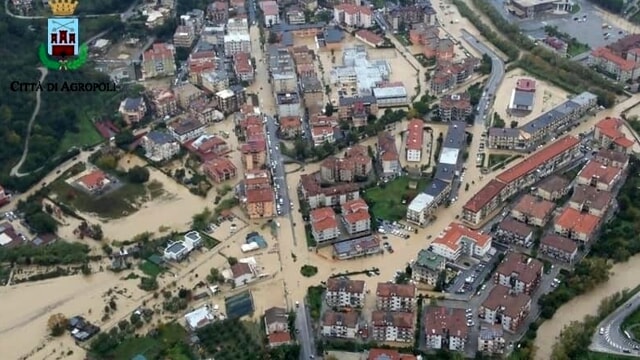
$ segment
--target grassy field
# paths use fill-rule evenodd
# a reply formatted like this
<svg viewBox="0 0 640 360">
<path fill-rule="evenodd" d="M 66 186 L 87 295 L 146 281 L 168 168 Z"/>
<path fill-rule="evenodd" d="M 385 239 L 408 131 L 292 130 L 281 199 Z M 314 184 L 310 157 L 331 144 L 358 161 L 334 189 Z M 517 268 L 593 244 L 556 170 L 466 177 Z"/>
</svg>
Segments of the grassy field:
<svg viewBox="0 0 640 360">
<path fill-rule="evenodd" d="M 425 188 L 427 184 L 427 180 L 421 178 L 419 181 L 411 180 L 407 177 L 401 177 L 375 188 L 368 189 L 364 195 L 364 197 L 371 207 L 371 211 L 375 217 L 391 221 L 395 221 L 403 219 L 406 215 L 407 206 L 416 195 Z M 408 186 L 413 182 L 417 182 L 417 186 L 414 190 Z"/>
<path fill-rule="evenodd" d="M 488 165 L 488 167 L 492 167 L 504 161 L 510 157 L 510 155 L 502 154 L 489 154 Z"/>
<path fill-rule="evenodd" d="M 140 262 L 139 268 L 142 272 L 149 276 L 154 278 L 164 271 L 161 267 L 153 263 L 146 260 L 141 263 Z"/>
<path fill-rule="evenodd" d="M 89 119 L 83 117 L 79 124 L 79 132 L 77 133 L 66 132 L 64 137 L 60 143 L 56 154 L 60 154 L 64 153 L 73 147 L 78 147 L 80 148 L 84 146 L 94 145 L 103 141 L 103 139 Z"/>
<path fill-rule="evenodd" d="M 51 192 L 57 195 L 57 200 L 70 206 L 82 212 L 93 213 L 101 217 L 114 219 L 129 215 L 137 211 L 136 203 L 149 194 L 144 184 L 124 184 L 119 188 L 101 196 L 94 196 L 84 191 L 71 186 L 62 179 L 51 184 Z"/>
</svg>

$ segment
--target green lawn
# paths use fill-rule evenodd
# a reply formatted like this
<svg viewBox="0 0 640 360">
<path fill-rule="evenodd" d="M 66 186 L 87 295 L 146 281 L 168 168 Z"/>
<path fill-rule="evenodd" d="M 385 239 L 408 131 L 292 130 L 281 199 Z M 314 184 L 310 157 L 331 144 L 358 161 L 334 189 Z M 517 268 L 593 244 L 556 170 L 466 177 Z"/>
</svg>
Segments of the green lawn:
<svg viewBox="0 0 640 360">
<path fill-rule="evenodd" d="M 88 118 L 83 117 L 79 124 L 79 132 L 75 133 L 67 132 L 60 143 L 58 149 L 57 154 L 61 154 L 64 153 L 75 146 L 80 148 L 84 146 L 95 145 L 103 141 L 103 139 L 95 127 Z"/>
<path fill-rule="evenodd" d="M 488 167 L 492 167 L 506 160 L 510 157 L 510 155 L 502 154 L 489 154 L 488 165 Z"/>
<path fill-rule="evenodd" d="M 571 57 L 573 57 L 586 52 L 590 50 L 590 48 L 588 45 L 578 42 L 570 42 L 568 45 L 567 54 Z"/>
<path fill-rule="evenodd" d="M 401 177 L 385 184 L 383 183 L 378 187 L 366 190 L 364 197 L 371 207 L 371 211 L 375 217 L 391 221 L 396 221 L 405 218 L 407 207 L 411 200 L 421 191 L 427 186 L 427 180 L 421 178 L 419 181 L 411 180 L 407 177 Z M 408 186 L 412 182 L 417 182 L 417 187 L 412 189 Z"/>
<path fill-rule="evenodd" d="M 138 354 L 142 354 L 148 359 L 155 359 L 159 358 L 162 351 L 176 343 L 184 341 L 187 334 L 185 329 L 175 323 L 171 323 L 164 326 L 161 326 L 157 337 L 152 337 L 148 336 L 128 339 L 119 344 L 113 351 L 113 359 L 131 359 Z"/>
<path fill-rule="evenodd" d="M 149 276 L 154 278 L 164 271 L 161 267 L 153 263 L 146 260 L 145 260 L 139 265 L 139 269 L 144 273 Z"/>
<path fill-rule="evenodd" d="M 101 217 L 114 219 L 129 215 L 137 211 L 137 207 L 136 202 L 140 202 L 148 193 L 146 186 L 142 184 L 132 184 L 126 183 L 119 188 L 102 196 L 96 197 L 82 190 L 76 189 L 61 179 L 51 184 L 51 192 L 57 196 L 57 200 L 69 206 L 82 212 L 90 213 L 94 213 Z"/>
</svg>

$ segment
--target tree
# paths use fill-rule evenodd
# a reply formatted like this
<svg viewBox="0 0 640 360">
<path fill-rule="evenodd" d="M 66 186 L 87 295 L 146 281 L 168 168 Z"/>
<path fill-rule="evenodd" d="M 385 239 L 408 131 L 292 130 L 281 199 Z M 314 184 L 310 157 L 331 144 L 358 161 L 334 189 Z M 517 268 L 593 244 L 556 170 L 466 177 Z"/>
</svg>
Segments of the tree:
<svg viewBox="0 0 640 360">
<path fill-rule="evenodd" d="M 58 222 L 49 215 L 43 212 L 39 212 L 29 216 L 26 216 L 26 221 L 38 234 L 55 233 L 58 227 Z"/>
<path fill-rule="evenodd" d="M 115 144 L 119 147 L 124 147 L 130 144 L 135 140 L 135 136 L 134 136 L 132 131 L 130 130 L 125 130 L 125 131 L 118 133 L 115 137 Z"/>
<path fill-rule="evenodd" d="M 238 262 L 237 258 L 233 257 L 228 257 L 227 260 L 229 265 L 232 266 L 238 263 Z"/>
<path fill-rule="evenodd" d="M 504 128 L 506 124 L 505 122 L 497 112 L 495 112 L 493 118 L 493 122 L 492 126 L 495 127 L 500 128 Z"/>
<path fill-rule="evenodd" d="M 510 128 L 517 128 L 518 126 L 518 122 L 514 120 L 515 121 L 511 121 L 510 124 Z"/>
<path fill-rule="evenodd" d="M 334 111 L 334 106 L 330 102 L 326 104 L 325 109 L 325 115 L 328 116 L 332 116 L 332 115 Z"/>
<path fill-rule="evenodd" d="M 149 179 L 150 174 L 148 169 L 144 167 L 138 166 L 136 165 L 128 171 L 127 176 L 130 182 L 139 184 L 147 182 Z"/>
<path fill-rule="evenodd" d="M 58 314 L 51 315 L 48 320 L 47 325 L 49 330 L 49 334 L 56 337 L 62 335 L 68 326 L 68 320 L 62 313 L 56 313 Z"/>
<path fill-rule="evenodd" d="M 210 272 L 208 276 L 207 274 L 207 281 L 212 284 L 218 283 L 222 283 L 224 280 L 224 278 L 218 269 L 214 267 L 210 269 Z"/>
<path fill-rule="evenodd" d="M 278 42 L 278 37 L 276 33 L 274 32 L 270 32 L 268 38 L 268 43 L 270 44 L 274 44 Z"/>
<path fill-rule="evenodd" d="M 196 230 L 200 230 L 201 231 L 207 228 L 211 219 L 212 215 L 212 213 L 209 208 L 205 208 L 201 213 L 197 214 L 192 217 L 192 228 Z"/>
</svg>

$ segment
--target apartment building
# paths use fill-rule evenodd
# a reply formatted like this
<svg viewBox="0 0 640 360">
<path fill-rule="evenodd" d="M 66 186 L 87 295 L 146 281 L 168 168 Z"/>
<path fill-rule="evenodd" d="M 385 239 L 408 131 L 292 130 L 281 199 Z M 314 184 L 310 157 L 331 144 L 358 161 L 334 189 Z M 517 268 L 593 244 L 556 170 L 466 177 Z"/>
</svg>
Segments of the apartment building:
<svg viewBox="0 0 640 360">
<path fill-rule="evenodd" d="M 369 233 L 371 230 L 371 218 L 369 212 L 369 208 L 366 202 L 362 199 L 355 199 L 342 204 L 341 220 L 344 227 L 347 231 L 349 235 L 354 235 L 362 233 Z"/>
<path fill-rule="evenodd" d="M 324 313 L 322 320 L 322 328 L 321 332 L 323 336 L 327 337 L 347 339 L 355 339 L 358 334 L 358 314 L 355 312 L 348 312 L 344 313 L 340 312 L 336 312 L 329 310 Z"/>
<path fill-rule="evenodd" d="M 377 157 L 382 169 L 382 174 L 380 174 L 382 178 L 394 178 L 400 175 L 402 168 L 399 159 L 399 154 L 397 149 L 395 136 L 388 132 L 383 132 L 378 135 L 377 149 Z"/>
<path fill-rule="evenodd" d="M 407 354 L 399 353 L 397 350 L 387 349 L 374 348 L 365 353 L 366 357 L 361 360 L 417 360 L 417 357 L 411 354 Z"/>
<path fill-rule="evenodd" d="M 277 215 L 275 211 L 275 202 L 273 189 L 269 188 L 270 189 L 252 189 L 246 190 L 245 194 L 246 196 L 242 204 L 247 214 L 250 219 L 258 219 L 271 218 Z"/>
<path fill-rule="evenodd" d="M 568 203 L 570 207 L 581 212 L 586 212 L 592 215 L 602 218 L 605 216 L 607 211 L 613 203 L 614 198 L 612 193 L 607 191 L 601 191 L 592 186 L 580 185 L 576 185 Z"/>
<path fill-rule="evenodd" d="M 424 122 L 419 119 L 413 119 L 408 123 L 405 141 L 405 146 L 406 158 L 407 162 L 420 162 L 422 158 L 422 154 L 424 139 Z"/>
<path fill-rule="evenodd" d="M 446 259 L 443 257 L 430 250 L 424 249 L 420 250 L 416 259 L 412 266 L 412 280 L 422 282 L 435 287 L 437 284 L 439 278 L 444 270 L 446 265 Z"/>
<path fill-rule="evenodd" d="M 360 145 L 356 145 L 347 149 L 344 158 L 338 158 L 334 156 L 330 156 L 321 163 L 320 168 L 320 174 L 323 181 L 331 183 L 338 182 L 353 182 L 362 181 L 367 179 L 372 170 L 372 159 L 369 157 L 367 149 Z"/>
<path fill-rule="evenodd" d="M 266 27 L 271 27 L 275 25 L 280 24 L 279 7 L 276 1 L 270 0 L 266 1 L 260 1 L 259 5 L 262 11 L 264 18 L 264 23 Z"/>
<path fill-rule="evenodd" d="M 373 311 L 371 317 L 371 334 L 374 341 L 396 342 L 409 343 L 414 341 L 415 321 L 415 314 L 410 312 L 397 312 Z"/>
<path fill-rule="evenodd" d="M 251 41 L 250 37 L 248 33 L 231 33 L 224 36 L 224 48 L 225 56 L 231 57 L 237 53 L 243 52 L 244 53 L 251 53 Z"/>
<path fill-rule="evenodd" d="M 595 156 L 595 160 L 605 165 L 610 166 L 616 167 L 620 168 L 624 170 L 628 167 L 629 163 L 629 156 L 626 154 L 621 152 L 605 149 L 600 149 Z"/>
<path fill-rule="evenodd" d="M 206 15 L 207 13 L 207 18 L 216 24 L 224 24 L 227 22 L 229 11 L 229 7 L 228 2 L 224 1 L 215 1 L 207 7 Z"/>
<path fill-rule="evenodd" d="M 245 52 L 236 52 L 233 56 L 233 68 L 236 75 L 240 80 L 251 83 L 254 79 L 254 69 L 250 58 L 250 54 Z"/>
<path fill-rule="evenodd" d="M 533 228 L 525 223 L 510 218 L 506 218 L 498 224 L 494 234 L 494 240 L 503 243 L 514 244 L 522 246 L 529 247 L 532 245 L 534 240 L 533 235 Z"/>
<path fill-rule="evenodd" d="M 321 146 L 325 144 L 331 144 L 335 143 L 336 139 L 335 134 L 337 127 L 329 126 L 315 126 L 311 128 L 311 136 L 314 147 Z"/>
<path fill-rule="evenodd" d="M 595 160 L 590 160 L 577 175 L 576 180 L 577 184 L 582 185 L 592 186 L 601 191 L 612 191 L 615 185 L 619 182 L 622 177 L 622 169 L 620 168 L 605 165 Z"/>
<path fill-rule="evenodd" d="M 494 279 L 495 283 L 509 288 L 516 293 L 523 293 L 531 295 L 538 286 L 542 278 L 543 264 L 539 260 L 532 258 L 520 253 L 510 252 L 498 266 L 494 274 Z"/>
<path fill-rule="evenodd" d="M 224 90 L 229 87 L 229 75 L 226 70 L 220 69 L 206 72 L 200 74 L 200 84 L 203 88 L 211 93 L 216 93 Z"/>
<path fill-rule="evenodd" d="M 540 227 L 544 227 L 551 217 L 556 205 L 552 202 L 547 200 L 541 199 L 529 194 L 525 194 L 516 204 L 511 211 L 511 216 L 516 219 L 524 223 Z"/>
<path fill-rule="evenodd" d="M 329 278 L 326 282 L 326 287 L 325 300 L 329 306 L 341 308 L 360 308 L 364 306 L 365 296 L 365 282 L 361 280 L 352 280 L 345 278 Z"/>
<path fill-rule="evenodd" d="M 463 351 L 468 339 L 468 328 L 466 324 L 465 310 L 460 309 L 432 306 L 430 306 L 425 310 L 424 325 L 426 341 L 426 347 L 431 350 L 440 350 Z"/>
<path fill-rule="evenodd" d="M 634 61 L 626 59 L 616 54 L 606 47 L 600 47 L 591 52 L 588 58 L 588 63 L 591 67 L 595 67 L 599 71 L 604 73 L 611 77 L 616 81 L 623 82 L 636 78 L 639 74 L 640 64 Z"/>
<path fill-rule="evenodd" d="M 566 207 L 556 218 L 554 224 L 554 230 L 556 233 L 574 240 L 580 241 L 585 243 L 590 241 L 595 234 L 600 224 L 601 219 L 598 217 L 589 213 L 582 212 L 571 207 Z"/>
<path fill-rule="evenodd" d="M 215 183 L 221 183 L 225 181 L 230 180 L 235 178 L 237 174 L 237 168 L 229 159 L 225 158 L 215 158 L 208 161 L 203 164 L 203 172 Z"/>
<path fill-rule="evenodd" d="M 414 310 L 416 303 L 416 285 L 411 284 L 378 283 L 376 291 L 376 302 L 378 310 L 391 311 L 398 311 L 411 312 Z"/>
<path fill-rule="evenodd" d="M 151 105 L 156 118 L 164 118 L 167 116 L 171 116 L 177 114 L 177 100 L 175 95 L 172 90 L 164 89 L 153 89 L 152 92 Z"/>
<path fill-rule="evenodd" d="M 127 98 L 121 102 L 118 111 L 122 117 L 125 122 L 129 125 L 137 123 L 141 121 L 144 117 L 146 115 L 147 109 L 145 101 L 142 97 L 134 98 Z"/>
<path fill-rule="evenodd" d="M 176 73 L 175 56 L 175 49 L 173 45 L 161 43 L 154 43 L 151 48 L 143 53 L 142 60 L 142 72 L 145 79 L 164 76 L 172 76 Z"/>
<path fill-rule="evenodd" d="M 193 44 L 195 40 L 195 33 L 193 27 L 181 25 L 177 27 L 173 37 L 173 44 L 175 47 L 190 48 Z"/>
<path fill-rule="evenodd" d="M 300 136 L 303 132 L 303 126 L 301 118 L 296 116 L 291 116 L 287 117 L 279 117 L 279 132 L 280 136 L 284 139 L 294 139 Z"/>
<path fill-rule="evenodd" d="M 486 354 L 494 355 L 495 354 L 503 354 L 506 346 L 506 342 L 503 329 L 500 325 L 488 325 L 482 324 L 480 330 L 478 337 L 478 347 L 477 351 Z"/>
<path fill-rule="evenodd" d="M 319 244 L 331 241 L 336 239 L 340 236 L 340 232 L 336 215 L 333 209 L 329 207 L 324 207 L 320 208 L 314 209 L 310 211 L 310 221 L 312 234 L 315 241 Z"/>
<path fill-rule="evenodd" d="M 227 89 L 218 92 L 214 95 L 214 99 L 217 101 L 219 109 L 226 114 L 230 114 L 239 111 L 246 102 L 246 93 L 244 87 L 235 85 Z"/>
<path fill-rule="evenodd" d="M 564 166 L 577 159 L 581 154 L 579 150 L 580 140 L 571 136 L 567 136 L 558 140 L 546 147 L 529 156 L 519 163 L 500 174 L 474 195 L 463 207 L 463 221 L 478 225 L 489 215 L 501 206 L 503 200 L 508 198 L 521 190 L 529 187 L 538 181 L 552 174 L 555 170 Z"/>
<path fill-rule="evenodd" d="M 545 200 L 550 201 L 555 201 L 562 198 L 568 194 L 570 189 L 570 180 L 558 175 L 553 175 L 543 180 L 543 181 L 538 184 L 535 191 L 536 195 Z"/>
<path fill-rule="evenodd" d="M 333 255 L 334 259 L 343 260 L 372 255 L 379 254 L 384 251 L 380 245 L 380 241 L 377 236 L 366 236 L 339 242 L 333 244 Z"/>
<path fill-rule="evenodd" d="M 152 161 L 159 162 L 169 159 L 178 154 L 180 150 L 180 144 L 168 133 L 156 131 L 151 131 L 142 137 L 141 145 L 145 151 L 145 156 Z"/>
<path fill-rule="evenodd" d="M 345 25 L 352 28 L 367 28 L 372 27 L 374 23 L 373 15 L 373 10 L 366 6 L 360 6 L 342 3 L 334 7 L 333 18 L 336 23 Z"/>
<path fill-rule="evenodd" d="M 598 141 L 601 147 L 607 149 L 611 148 L 616 151 L 626 154 L 630 153 L 635 141 L 628 139 L 621 129 L 625 126 L 622 120 L 617 118 L 608 117 L 598 122 L 595 127 L 594 139 Z"/>
<path fill-rule="evenodd" d="M 305 174 L 301 176 L 298 187 L 303 199 L 308 203 L 311 209 L 314 209 L 320 207 L 341 205 L 348 201 L 360 198 L 359 189 L 358 185 L 353 183 L 345 183 L 327 187 L 321 187 L 319 172 L 314 174 Z"/>
<path fill-rule="evenodd" d="M 448 227 L 431 243 L 431 250 L 435 253 L 451 261 L 455 261 L 462 255 L 472 256 L 481 258 L 485 256 L 491 247 L 491 236 L 476 231 L 457 223 L 450 223 Z"/>
<path fill-rule="evenodd" d="M 543 237 L 540 241 L 539 251 L 547 256 L 570 263 L 573 263 L 577 256 L 578 246 L 576 242 L 568 238 L 556 235 L 548 235 Z"/>
<path fill-rule="evenodd" d="M 300 93 L 303 97 L 304 105 L 308 108 L 310 113 L 317 113 L 321 112 L 324 107 L 325 102 L 324 99 L 325 94 L 324 89 L 321 82 L 316 75 L 310 76 L 301 77 L 300 82 Z"/>
<path fill-rule="evenodd" d="M 167 130 L 176 140 L 182 144 L 190 140 L 192 140 L 204 134 L 205 129 L 205 125 L 199 121 L 195 119 L 191 118 L 186 118 L 182 119 L 177 119 L 167 125 Z"/>
<path fill-rule="evenodd" d="M 466 92 L 458 94 L 444 95 L 440 101 L 440 105 L 438 109 L 438 113 L 442 121 L 466 121 L 467 117 L 472 114 L 473 108 L 471 102 L 470 95 Z"/>
<path fill-rule="evenodd" d="M 279 115 L 284 117 L 289 116 L 296 116 L 300 117 L 304 116 L 304 113 L 300 99 L 301 100 L 297 92 L 290 93 L 276 93 L 276 100 L 277 110 Z"/>
<path fill-rule="evenodd" d="M 434 74 L 430 82 L 430 88 L 432 93 L 436 94 L 440 94 L 464 82 L 472 75 L 479 64 L 479 60 L 475 58 L 466 58 L 459 62 L 452 62 L 447 60 L 439 61 L 437 62 Z"/>
<path fill-rule="evenodd" d="M 351 121 L 355 127 L 366 126 L 369 115 L 377 115 L 379 108 L 376 97 L 371 95 L 364 96 L 358 96 L 348 97 L 350 96 L 341 97 L 338 102 L 338 107 L 337 111 L 339 120 L 344 120 Z"/>
<path fill-rule="evenodd" d="M 398 31 L 402 27 L 411 28 L 412 25 L 422 23 L 428 25 L 436 25 L 436 13 L 435 11 L 429 2 L 419 2 L 404 6 L 391 6 L 385 9 L 384 18 L 389 25 L 394 31 Z"/>
<path fill-rule="evenodd" d="M 257 134 L 249 138 L 246 143 L 242 144 L 240 149 L 241 155 L 241 160 L 246 170 L 251 170 L 262 169 L 266 165 L 267 155 L 267 144 L 263 134 Z"/>
<path fill-rule="evenodd" d="M 490 128 L 488 136 L 488 147 L 499 149 L 530 150 L 547 141 L 549 137 L 574 124 L 597 105 L 597 96 L 588 92 L 583 92 L 533 119 L 527 123 L 515 129 L 498 129 Z"/>
<path fill-rule="evenodd" d="M 306 19 L 304 11 L 300 8 L 296 6 L 291 6 L 293 7 L 288 8 L 286 12 L 286 18 L 288 23 L 294 25 L 306 24 Z"/>
<path fill-rule="evenodd" d="M 441 204 L 445 201 L 451 190 L 451 183 L 440 179 L 437 177 L 420 193 L 412 200 L 407 208 L 406 220 L 411 223 L 422 227 L 427 225 L 430 216 L 437 208 Z"/>
<path fill-rule="evenodd" d="M 531 297 L 524 293 L 513 293 L 510 288 L 500 285 L 496 285 L 491 291 L 486 299 L 480 306 L 479 313 L 484 315 L 483 321 L 492 325 L 500 324 L 504 330 L 511 332 L 517 332 L 526 319 L 531 309 Z"/>
</svg>

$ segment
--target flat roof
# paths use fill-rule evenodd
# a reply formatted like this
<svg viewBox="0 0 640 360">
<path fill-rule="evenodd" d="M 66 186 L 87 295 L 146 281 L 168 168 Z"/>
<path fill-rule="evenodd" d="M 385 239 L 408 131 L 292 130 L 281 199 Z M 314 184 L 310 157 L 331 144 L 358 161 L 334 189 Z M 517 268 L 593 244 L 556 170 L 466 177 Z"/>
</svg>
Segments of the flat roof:
<svg viewBox="0 0 640 360">
<path fill-rule="evenodd" d="M 167 247 L 165 251 L 168 252 L 175 254 L 179 253 L 182 251 L 186 250 L 186 246 L 181 242 L 175 242 L 173 243 Z"/>
<path fill-rule="evenodd" d="M 439 163 L 450 165 L 456 165 L 458 161 L 458 156 L 460 152 L 460 150 L 459 149 L 451 148 L 443 148 L 440 154 L 439 159 Z"/>
<path fill-rule="evenodd" d="M 592 101 L 597 98 L 597 96 L 588 92 L 583 92 L 572 99 L 568 100 L 545 113 L 528 122 L 528 123 L 520 127 L 520 129 L 528 133 L 535 133 L 538 129 L 542 129 L 554 122 L 559 118 L 564 116 L 572 112 L 577 108 L 584 107 Z"/>
<path fill-rule="evenodd" d="M 517 106 L 525 106 L 529 107 L 533 106 L 534 98 L 535 93 L 533 92 L 528 91 L 514 90 L 512 104 L 512 106 L 516 105 Z"/>
<path fill-rule="evenodd" d="M 434 200 L 434 197 L 425 193 L 420 193 L 412 200 L 407 209 L 416 212 L 420 212 L 424 210 Z"/>
<path fill-rule="evenodd" d="M 373 89 L 373 93 L 375 97 L 379 99 L 382 98 L 407 98 L 407 92 L 405 86 L 395 86 L 393 87 L 381 87 L 383 88 L 378 87 Z"/>
<path fill-rule="evenodd" d="M 447 133 L 442 144 L 443 148 L 450 148 L 461 149 L 465 146 L 466 134 L 466 123 L 459 121 L 451 121 L 448 127 Z"/>
</svg>

